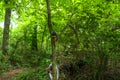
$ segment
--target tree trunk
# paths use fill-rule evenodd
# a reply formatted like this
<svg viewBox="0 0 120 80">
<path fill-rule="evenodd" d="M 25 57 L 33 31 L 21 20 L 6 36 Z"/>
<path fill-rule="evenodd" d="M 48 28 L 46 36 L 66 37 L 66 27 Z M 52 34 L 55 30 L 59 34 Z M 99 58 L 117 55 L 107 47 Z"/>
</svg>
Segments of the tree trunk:
<svg viewBox="0 0 120 80">
<path fill-rule="evenodd" d="M 52 68 L 53 72 L 52 70 L 53 78 L 52 80 L 57 80 L 57 75 L 56 66 L 56 62 L 55 49 L 54 42 L 53 44 L 54 41 L 52 37 L 52 33 L 53 29 L 52 29 L 51 16 L 50 4 L 50 0 L 46 0 L 47 9 L 48 19 L 48 26 L 51 38 L 51 42 L 52 50 L 52 62 L 53 70 Z"/>
<path fill-rule="evenodd" d="M 40 46 L 41 52 L 43 48 L 43 44 L 45 35 L 46 30 L 46 26 L 45 25 L 44 30 L 42 34 L 41 42 Z"/>
<path fill-rule="evenodd" d="M 37 26 L 35 24 L 32 36 L 32 47 L 31 45 L 32 49 L 33 50 L 37 51 L 38 50 L 37 41 Z"/>
<path fill-rule="evenodd" d="M 6 8 L 5 10 L 5 14 L 4 27 L 3 35 L 2 46 L 2 52 L 4 56 L 8 54 L 8 50 L 9 38 L 9 31 L 10 21 L 11 13 L 11 9 L 10 8 Z"/>
<path fill-rule="evenodd" d="M 107 64 L 108 64 L 108 55 L 107 55 L 107 52 L 105 48 L 105 46 L 102 46 L 102 41 L 100 40 L 100 43 L 99 44 L 100 44 L 100 46 L 98 46 L 98 51 L 99 53 L 98 53 L 98 57 L 99 57 L 98 65 L 97 65 L 98 71 L 96 75 L 96 80 L 104 80 L 105 79 L 105 75 L 104 75 L 107 67 Z M 105 45 L 105 44 L 104 45 Z"/>
</svg>

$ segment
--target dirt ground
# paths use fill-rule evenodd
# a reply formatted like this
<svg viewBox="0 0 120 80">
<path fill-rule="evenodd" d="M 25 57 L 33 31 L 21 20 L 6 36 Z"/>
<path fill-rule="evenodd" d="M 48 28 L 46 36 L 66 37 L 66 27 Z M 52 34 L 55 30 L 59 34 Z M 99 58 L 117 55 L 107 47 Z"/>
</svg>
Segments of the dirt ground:
<svg viewBox="0 0 120 80">
<path fill-rule="evenodd" d="M 20 69 L 14 69 L 4 73 L 0 76 L 0 80 L 11 80 L 11 78 L 17 75 L 26 71 L 26 69 L 24 68 Z"/>
</svg>

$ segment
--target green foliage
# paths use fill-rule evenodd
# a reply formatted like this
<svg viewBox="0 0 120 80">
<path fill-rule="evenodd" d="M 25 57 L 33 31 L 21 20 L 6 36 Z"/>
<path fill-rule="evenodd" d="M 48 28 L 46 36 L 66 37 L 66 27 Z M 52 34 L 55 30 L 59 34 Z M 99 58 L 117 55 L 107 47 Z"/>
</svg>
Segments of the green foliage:
<svg viewBox="0 0 120 80">
<path fill-rule="evenodd" d="M 40 65 L 42 66 L 38 67 L 38 69 L 31 69 L 24 73 L 20 74 L 17 76 L 12 79 L 14 80 L 35 80 L 33 79 L 38 80 L 44 80 L 48 79 L 47 73 L 44 71 L 44 66 Z M 42 74 L 41 75 L 41 73 L 42 73 Z"/>
<path fill-rule="evenodd" d="M 115 64 L 118 64 L 120 60 L 119 58 L 120 56 L 120 22 L 120 1 L 118 0 L 65 0 L 50 0 L 51 14 L 53 30 L 57 32 L 58 36 L 58 40 L 56 46 L 57 53 L 58 52 L 63 54 L 61 55 L 68 55 L 69 60 L 73 60 L 72 58 L 76 59 L 80 58 L 85 59 L 85 61 L 89 63 L 92 67 L 93 75 L 92 75 L 94 78 L 99 77 L 95 80 L 102 80 L 100 75 L 106 71 L 105 67 L 109 68 L 109 64 L 113 69 L 115 66 Z M 22 67 L 38 67 L 38 69 L 32 70 L 27 72 L 23 74 L 18 75 L 15 79 L 16 80 L 47 80 L 48 78 L 47 74 L 45 73 L 44 68 L 46 66 L 50 63 L 51 55 L 52 55 L 51 50 L 50 36 L 49 31 L 47 27 L 47 13 L 46 4 L 44 0 L 32 0 L 34 1 L 26 0 L 3 0 L 1 1 L 0 2 L 0 21 L 4 22 L 4 9 L 7 7 L 12 8 L 12 12 L 11 23 L 13 22 L 14 25 L 11 24 L 9 44 L 9 54 L 7 55 L 7 59 L 4 63 L 0 63 L 1 67 L 0 66 L 0 70 L 5 70 L 9 67 L 11 66 L 19 68 Z M 33 39 L 34 30 L 34 26 L 36 26 L 37 24 L 37 40 Z M 38 50 L 32 50 L 32 43 L 34 42 L 37 41 Z M 2 35 L 3 31 L 3 28 L 0 28 L 0 32 Z M 1 40 L 0 45 L 2 45 L 2 36 L 1 34 L 0 39 Z M 0 60 L 3 56 L 1 52 L 0 51 Z M 60 57 L 59 62 L 62 61 Z M 14 26 L 18 26 L 15 29 Z M 69 58 L 69 53 L 71 53 Z M 56 56 L 59 57 L 61 56 Z"/>
</svg>

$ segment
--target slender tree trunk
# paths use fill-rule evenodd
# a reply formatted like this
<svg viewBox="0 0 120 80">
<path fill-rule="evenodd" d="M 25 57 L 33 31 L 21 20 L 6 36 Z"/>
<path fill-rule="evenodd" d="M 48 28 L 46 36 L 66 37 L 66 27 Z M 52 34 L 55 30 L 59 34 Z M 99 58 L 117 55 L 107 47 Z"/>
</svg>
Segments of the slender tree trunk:
<svg viewBox="0 0 120 80">
<path fill-rule="evenodd" d="M 47 8 L 48 20 L 48 26 L 50 34 L 52 33 L 52 28 L 51 15 L 50 4 L 50 0 L 46 0 Z"/>
<path fill-rule="evenodd" d="M 52 50 L 52 63 L 53 69 L 52 73 L 53 75 L 53 79 L 51 80 L 57 80 L 57 76 L 56 65 L 56 60 L 55 51 L 55 47 L 53 42 L 54 42 L 52 37 L 52 33 L 53 29 L 52 29 L 51 16 L 50 4 L 50 0 L 46 0 L 47 9 L 48 19 L 48 26 L 51 38 L 51 42 Z"/>
<path fill-rule="evenodd" d="M 33 50 L 37 51 L 38 50 L 37 41 L 37 24 L 36 26 L 35 24 L 34 29 L 32 36 L 32 47 L 31 45 L 32 49 Z"/>
<path fill-rule="evenodd" d="M 44 29 L 41 40 L 40 48 L 41 50 L 42 51 L 44 38 L 46 30 L 46 26 L 45 25 Z"/>
<path fill-rule="evenodd" d="M 11 9 L 10 8 L 6 8 L 5 10 L 5 14 L 4 27 L 3 35 L 2 46 L 2 51 L 3 55 L 4 55 L 8 54 L 8 50 L 9 38 L 9 31 L 10 21 L 11 13 Z"/>
<path fill-rule="evenodd" d="M 98 71 L 96 75 L 96 80 L 104 80 L 105 76 L 104 75 L 105 73 L 103 72 L 105 72 L 107 67 L 106 67 L 108 63 L 108 55 L 105 53 L 107 53 L 105 47 L 106 46 L 102 46 L 102 41 L 100 39 L 100 44 L 99 42 L 100 46 L 98 46 L 98 53 L 99 51 L 98 55 L 99 59 L 98 63 L 100 63 L 96 66 L 98 67 Z M 105 44 L 104 43 L 104 45 L 105 45 Z"/>
</svg>

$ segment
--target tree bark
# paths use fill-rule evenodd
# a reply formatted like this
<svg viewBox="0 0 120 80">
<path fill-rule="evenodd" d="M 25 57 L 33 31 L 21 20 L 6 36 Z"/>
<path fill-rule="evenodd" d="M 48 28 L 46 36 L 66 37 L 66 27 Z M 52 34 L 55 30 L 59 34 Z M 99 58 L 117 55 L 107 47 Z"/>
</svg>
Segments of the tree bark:
<svg viewBox="0 0 120 80">
<path fill-rule="evenodd" d="M 52 28 L 51 15 L 50 4 L 50 0 L 46 0 L 47 9 L 48 21 L 48 26 L 51 38 L 51 42 L 52 50 L 52 62 L 53 70 L 52 68 L 53 79 L 51 80 L 57 80 L 57 76 L 56 65 L 56 58 L 55 53 L 56 55 L 55 51 L 55 47 L 53 42 L 54 42 L 52 37 L 52 33 L 53 29 Z"/>
<path fill-rule="evenodd" d="M 6 8 L 5 10 L 5 14 L 4 27 L 3 35 L 2 46 L 2 51 L 3 55 L 7 55 L 8 54 L 8 50 L 9 38 L 9 31 L 10 21 L 11 13 L 11 9 L 10 8 Z"/>
</svg>

